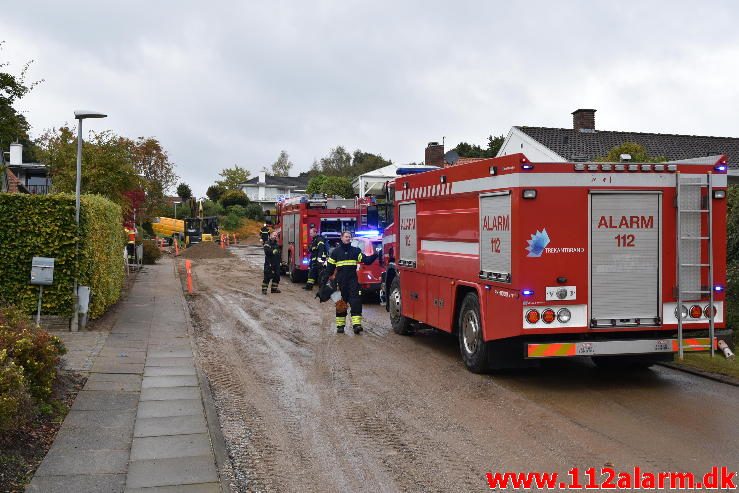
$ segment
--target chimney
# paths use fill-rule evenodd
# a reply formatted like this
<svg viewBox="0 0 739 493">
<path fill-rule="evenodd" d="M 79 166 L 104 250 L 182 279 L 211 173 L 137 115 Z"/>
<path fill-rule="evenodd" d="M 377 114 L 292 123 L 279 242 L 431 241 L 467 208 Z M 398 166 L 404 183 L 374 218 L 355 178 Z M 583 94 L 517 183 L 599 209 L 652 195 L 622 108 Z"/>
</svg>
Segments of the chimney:
<svg viewBox="0 0 739 493">
<path fill-rule="evenodd" d="M 9 165 L 21 165 L 23 162 L 22 157 L 23 145 L 18 143 L 10 144 L 10 158 Z"/>
<path fill-rule="evenodd" d="M 578 109 L 572 113 L 573 117 L 573 126 L 574 130 L 586 133 L 595 133 L 595 109 Z"/>
<path fill-rule="evenodd" d="M 266 184 L 266 173 L 265 171 L 261 171 L 260 170 L 258 183 L 263 185 Z"/>
<path fill-rule="evenodd" d="M 441 145 L 437 142 L 429 142 L 425 150 L 425 164 L 428 166 L 433 166 L 444 167 L 444 144 Z"/>
</svg>

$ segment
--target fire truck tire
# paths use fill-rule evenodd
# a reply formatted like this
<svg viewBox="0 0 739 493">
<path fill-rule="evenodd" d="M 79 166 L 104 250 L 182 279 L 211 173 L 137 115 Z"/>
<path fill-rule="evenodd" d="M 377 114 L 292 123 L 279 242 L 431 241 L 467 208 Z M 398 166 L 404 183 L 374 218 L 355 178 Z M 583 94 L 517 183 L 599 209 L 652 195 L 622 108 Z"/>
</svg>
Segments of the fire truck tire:
<svg viewBox="0 0 739 493">
<path fill-rule="evenodd" d="M 474 373 L 486 373 L 490 368 L 490 357 L 492 350 L 492 343 L 483 341 L 482 327 L 480 313 L 479 299 L 476 293 L 467 293 L 462 302 L 459 314 L 458 331 L 460 351 L 463 360 L 468 369 Z"/>
<path fill-rule="evenodd" d="M 388 301 L 391 323 L 394 332 L 400 335 L 409 335 L 411 332 L 411 319 L 402 315 L 401 312 L 401 295 L 400 280 L 397 276 L 392 280 Z"/>
<path fill-rule="evenodd" d="M 307 277 L 307 273 L 296 268 L 293 261 L 291 256 L 289 259 L 289 275 L 291 282 L 296 283 L 304 282 Z"/>
</svg>

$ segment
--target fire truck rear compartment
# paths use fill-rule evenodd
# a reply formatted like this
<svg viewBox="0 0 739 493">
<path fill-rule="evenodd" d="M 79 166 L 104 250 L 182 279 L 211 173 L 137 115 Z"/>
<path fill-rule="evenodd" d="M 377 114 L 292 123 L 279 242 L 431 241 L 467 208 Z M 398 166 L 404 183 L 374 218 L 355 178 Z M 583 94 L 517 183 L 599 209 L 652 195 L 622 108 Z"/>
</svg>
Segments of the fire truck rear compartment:
<svg viewBox="0 0 739 493">
<path fill-rule="evenodd" d="M 660 286 L 661 282 L 661 192 L 651 192 L 593 191 L 590 196 L 590 324 L 593 329 L 601 328 L 647 326 L 658 326 L 662 323 Z"/>
</svg>

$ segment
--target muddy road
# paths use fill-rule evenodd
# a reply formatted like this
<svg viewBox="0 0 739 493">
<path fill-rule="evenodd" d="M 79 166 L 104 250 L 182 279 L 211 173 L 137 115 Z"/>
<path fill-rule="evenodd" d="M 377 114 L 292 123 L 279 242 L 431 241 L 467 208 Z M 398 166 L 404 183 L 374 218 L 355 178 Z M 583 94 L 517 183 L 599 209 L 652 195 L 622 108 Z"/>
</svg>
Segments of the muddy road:
<svg viewBox="0 0 739 493">
<path fill-rule="evenodd" d="M 428 330 L 407 338 L 393 333 L 383 307 L 365 303 L 365 333 L 335 335 L 333 304 L 322 304 L 283 276 L 280 294 L 263 296 L 260 292 L 262 257 L 259 247 L 233 247 L 234 258 L 194 260 L 196 295 L 191 300 L 200 365 L 210 381 L 230 459 L 228 475 L 234 491 L 476 491 L 486 490 L 486 471 L 567 471 L 574 466 L 599 468 L 609 463 L 619 470 L 688 471 L 702 474 L 716 464 L 736 468 L 739 456 L 739 389 L 664 368 L 628 374 L 602 373 L 586 361 L 551 362 L 542 368 L 494 375 L 474 375 L 461 364 L 455 337 Z"/>
</svg>

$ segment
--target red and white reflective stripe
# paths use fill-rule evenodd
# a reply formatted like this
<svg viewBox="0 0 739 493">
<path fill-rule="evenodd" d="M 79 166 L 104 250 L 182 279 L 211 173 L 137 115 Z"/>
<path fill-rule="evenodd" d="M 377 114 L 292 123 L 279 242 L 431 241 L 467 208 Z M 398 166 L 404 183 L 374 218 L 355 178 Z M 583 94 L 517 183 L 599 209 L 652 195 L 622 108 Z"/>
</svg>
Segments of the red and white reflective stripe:
<svg viewBox="0 0 739 493">
<path fill-rule="evenodd" d="M 441 184 L 416 187 L 403 190 L 396 190 L 396 201 L 409 200 L 454 194 L 520 187 L 542 188 L 547 187 L 582 187 L 593 188 L 638 187 L 674 188 L 676 182 L 674 173 L 645 172 L 637 173 L 622 172 L 614 173 L 535 173 L 516 173 L 497 176 L 492 176 Z M 713 188 L 727 187 L 727 175 L 716 173 L 713 177 Z"/>
</svg>

